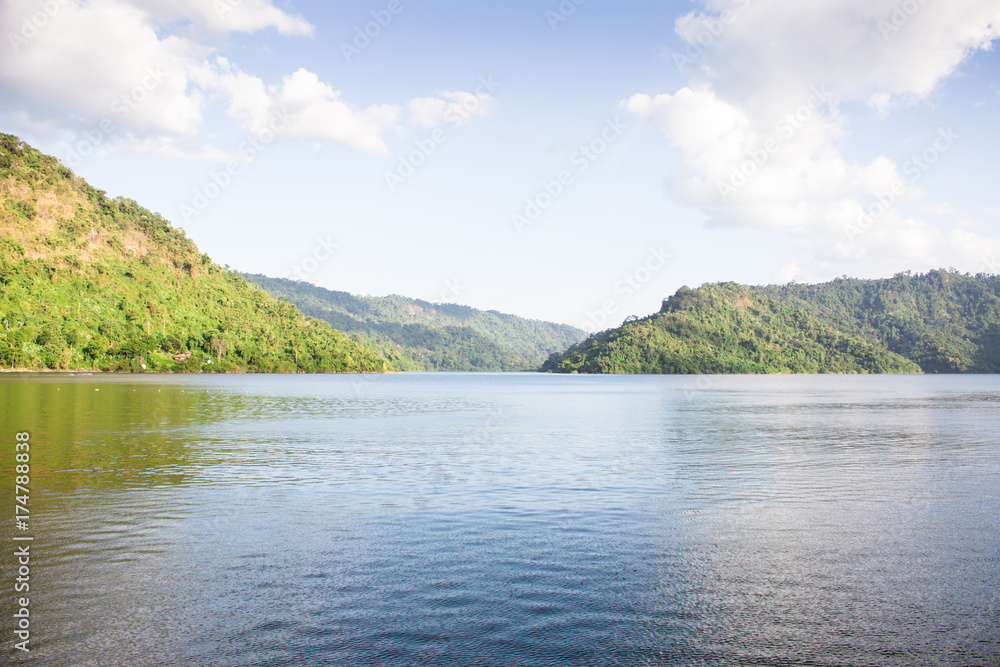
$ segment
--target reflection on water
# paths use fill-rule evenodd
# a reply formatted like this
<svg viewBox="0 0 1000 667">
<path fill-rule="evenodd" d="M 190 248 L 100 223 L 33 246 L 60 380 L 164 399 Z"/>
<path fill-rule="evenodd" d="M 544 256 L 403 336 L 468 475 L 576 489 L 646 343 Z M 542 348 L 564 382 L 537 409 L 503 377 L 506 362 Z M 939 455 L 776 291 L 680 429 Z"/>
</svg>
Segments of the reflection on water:
<svg viewBox="0 0 1000 667">
<path fill-rule="evenodd" d="M 1000 664 L 998 628 L 1000 377 L 721 377 L 715 378 L 406 374 L 380 377 L 248 376 L 238 377 L 40 376 L 0 378 L 0 414 L 8 434 L 29 429 L 32 438 L 33 650 L 29 657 L 7 653 L 15 663 L 50 665 L 570 665 Z M 0 522 L 0 542 L 11 544 L 11 522 Z M 3 465 L 0 484 L 12 488 L 11 466 Z M 10 618 L 12 600 L 4 597 L 3 617 Z M 13 562 L 3 549 L 5 573 Z"/>
</svg>

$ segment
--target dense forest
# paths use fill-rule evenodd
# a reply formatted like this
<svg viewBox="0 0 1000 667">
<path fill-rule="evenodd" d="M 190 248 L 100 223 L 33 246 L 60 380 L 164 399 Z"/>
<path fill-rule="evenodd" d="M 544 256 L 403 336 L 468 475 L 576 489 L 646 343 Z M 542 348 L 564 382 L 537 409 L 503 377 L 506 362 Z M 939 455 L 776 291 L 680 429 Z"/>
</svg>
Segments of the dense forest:
<svg viewBox="0 0 1000 667">
<path fill-rule="evenodd" d="M 537 370 L 547 356 L 584 339 L 586 333 L 571 326 L 534 320 L 452 304 L 435 304 L 399 296 L 377 297 L 356 296 L 345 292 L 327 290 L 304 282 L 270 278 L 259 275 L 245 276 L 276 297 L 286 298 L 308 315 L 325 321 L 339 330 L 363 336 L 382 348 L 398 367 L 405 370 L 492 371 Z"/>
<path fill-rule="evenodd" d="M 804 310 L 819 319 L 910 359 L 928 373 L 1000 373 L 1000 276 L 981 274 L 973 276 L 950 270 L 936 270 L 923 274 L 902 273 L 888 279 L 868 280 L 841 278 L 825 284 L 758 287 L 760 292 L 774 296 L 790 306 Z"/>
<path fill-rule="evenodd" d="M 920 372 L 917 365 L 879 346 L 842 332 L 801 310 L 789 307 L 775 299 L 744 286 L 730 283 L 704 286 L 695 290 L 684 288 L 665 302 L 660 313 L 596 335 L 562 354 L 550 357 L 543 369 L 560 372 L 614 373 L 823 373 Z"/>
<path fill-rule="evenodd" d="M 988 275 L 969 276 L 952 271 L 933 271 L 922 275 L 900 274 L 888 280 L 839 279 L 825 284 L 746 287 L 732 283 L 704 285 L 694 290 L 684 287 L 665 301 L 660 312 L 593 336 L 564 352 L 551 355 L 542 368 L 552 372 L 626 373 L 1000 373 L 1000 277 Z"/>
<path fill-rule="evenodd" d="M 10 135 L 0 134 L 0 362 L 5 368 L 117 370 L 283 372 L 382 372 L 393 368 L 379 350 L 316 319 L 305 316 L 289 302 L 277 300 L 233 272 L 217 266 L 169 222 L 127 198 L 111 198 L 86 183 L 52 157 L 46 156 Z"/>
</svg>

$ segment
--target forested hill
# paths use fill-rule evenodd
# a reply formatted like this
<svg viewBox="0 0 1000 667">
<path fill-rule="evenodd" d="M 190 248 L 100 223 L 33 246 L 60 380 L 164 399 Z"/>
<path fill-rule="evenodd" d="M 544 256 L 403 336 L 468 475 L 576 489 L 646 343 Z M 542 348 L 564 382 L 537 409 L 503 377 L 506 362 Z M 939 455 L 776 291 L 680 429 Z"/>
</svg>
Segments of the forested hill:
<svg viewBox="0 0 1000 667">
<path fill-rule="evenodd" d="M 571 326 L 522 318 L 517 316 L 452 304 L 434 304 L 401 296 L 373 297 L 355 296 L 345 292 L 327 290 L 308 283 L 248 274 L 249 279 L 276 296 L 286 298 L 308 315 L 325 320 L 337 329 L 362 335 L 377 342 L 401 368 L 414 370 L 487 371 L 536 370 L 551 353 L 563 350 L 585 338 L 586 333 Z"/>
<path fill-rule="evenodd" d="M 895 373 L 920 372 L 917 365 L 877 345 L 840 331 L 802 310 L 786 306 L 778 300 L 748 287 L 729 283 L 703 286 L 695 290 L 684 288 L 665 302 L 660 313 L 593 336 L 562 354 L 552 355 L 542 369 L 557 372 L 608 373 Z"/>
<path fill-rule="evenodd" d="M 839 279 L 825 284 L 746 287 L 732 283 L 704 285 L 694 290 L 685 287 L 665 301 L 660 313 L 602 333 L 548 359 L 543 370 L 559 372 L 622 373 L 888 373 L 911 372 L 946 373 L 1000 373 L 1000 277 L 984 274 L 972 276 L 950 271 L 933 271 L 921 275 L 901 274 L 885 280 Z"/>
<path fill-rule="evenodd" d="M 937 270 L 922 274 L 901 273 L 890 279 L 866 280 L 844 278 L 818 285 L 791 285 L 761 287 L 757 289 L 840 329 L 886 348 L 912 360 L 928 373 L 1000 373 L 1000 276 L 983 274 L 973 276 L 952 271 Z"/>
<path fill-rule="evenodd" d="M 291 303 L 278 301 L 243 278 L 216 265 L 164 219 L 126 198 L 111 199 L 86 183 L 52 157 L 46 156 L 10 135 L 0 134 L 0 361 L 5 369 L 54 369 L 297 372 L 381 372 L 392 368 L 380 352 L 301 313 Z"/>
</svg>

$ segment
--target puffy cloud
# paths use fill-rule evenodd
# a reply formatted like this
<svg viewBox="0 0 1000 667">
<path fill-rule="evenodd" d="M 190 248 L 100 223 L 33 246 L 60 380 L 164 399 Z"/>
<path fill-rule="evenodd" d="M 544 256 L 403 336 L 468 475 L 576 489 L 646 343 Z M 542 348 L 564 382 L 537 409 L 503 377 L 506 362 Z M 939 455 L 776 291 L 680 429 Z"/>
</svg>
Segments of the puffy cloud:
<svg viewBox="0 0 1000 667">
<path fill-rule="evenodd" d="M 948 230 L 904 213 L 924 195 L 917 185 L 922 171 L 911 163 L 900 165 L 876 153 L 860 163 L 845 161 L 840 146 L 849 135 L 840 110 L 846 101 L 862 103 L 885 119 L 896 106 L 927 97 L 975 49 L 987 49 L 1000 34 L 1000 6 L 994 0 L 958 0 L 946 4 L 915 0 L 818 0 L 804 4 L 777 0 L 705 0 L 703 9 L 678 18 L 674 26 L 687 48 L 674 59 L 690 75 L 690 84 L 672 94 L 635 95 L 621 102 L 622 108 L 650 120 L 682 154 L 666 183 L 667 192 L 678 200 L 704 209 L 711 225 L 787 230 L 819 265 L 840 273 L 850 265 L 860 270 L 880 262 L 930 267 L 952 256 L 977 265 L 984 248 L 996 248 L 997 241 L 962 230 Z M 956 139 L 945 131 L 927 137 L 928 151 L 945 152 Z"/>
<path fill-rule="evenodd" d="M 386 152 L 385 133 L 402 131 L 404 116 L 412 126 L 434 126 L 455 117 L 465 121 L 488 112 L 494 100 L 486 93 L 449 92 L 400 104 L 376 104 L 360 110 L 344 100 L 341 92 L 303 68 L 268 86 L 258 77 L 243 71 L 201 40 L 176 34 L 178 24 L 189 26 L 191 34 L 250 32 L 270 27 L 285 35 L 311 35 L 312 25 L 273 6 L 271 0 L 178 0 L 168 3 L 149 0 L 10 0 L 0 5 L 0 34 L 7 35 L 13 55 L 0 58 L 0 105 L 12 119 L 30 116 L 32 128 L 60 127 L 60 134 L 73 136 L 96 127 L 115 127 L 107 143 L 142 151 L 154 151 L 170 157 L 223 158 L 226 153 L 212 147 L 195 145 L 209 101 L 221 95 L 228 105 L 227 112 L 250 133 L 261 133 L 278 116 L 290 118 L 282 137 L 333 141 L 358 151 Z"/>
<path fill-rule="evenodd" d="M 40 12 L 39 5 L 31 0 L 11 0 L 0 5 L 0 34 L 21 37 L 12 45 L 13 55 L 0 58 L 0 84 L 9 97 L 24 101 L 40 114 L 76 117 L 89 125 L 107 118 L 126 130 L 191 135 L 196 133 L 201 120 L 201 98 L 197 90 L 188 90 L 188 71 L 208 50 L 193 42 L 177 36 L 157 37 L 157 27 L 144 12 L 126 2 L 103 0 L 82 4 L 65 0 L 42 3 L 52 11 Z M 26 27 L 26 20 L 34 30 Z"/>
<path fill-rule="evenodd" d="M 416 98 L 410 101 L 407 106 L 411 123 L 418 126 L 431 127 L 443 124 L 462 125 L 477 117 L 487 114 L 495 107 L 495 100 L 489 93 L 482 90 L 472 93 L 463 91 L 443 92 L 437 97 L 426 97 Z"/>
<path fill-rule="evenodd" d="M 1000 6 L 993 0 L 954 0 L 945 4 L 923 0 L 817 0 L 807 3 L 792 3 L 782 0 L 707 0 L 704 12 L 692 12 L 675 21 L 676 32 L 693 48 L 703 67 L 692 71 L 697 80 L 710 80 L 723 98 L 744 101 L 751 107 L 774 115 L 792 103 L 809 87 L 824 84 L 837 96 L 884 106 L 895 98 L 921 98 L 931 93 L 939 82 L 953 72 L 972 50 L 989 48 L 991 41 L 1000 37 Z"/>
<path fill-rule="evenodd" d="M 289 137 L 331 140 L 356 149 L 369 152 L 385 152 L 386 148 L 382 136 L 386 129 L 394 126 L 400 114 L 399 108 L 392 105 L 375 105 L 363 110 L 357 110 L 343 100 L 341 93 L 319 79 L 317 75 L 304 69 L 300 69 L 291 75 L 284 77 L 280 85 L 269 94 L 265 93 L 262 81 L 255 89 L 247 86 L 232 96 L 230 112 L 242 121 L 247 129 L 255 133 L 263 131 L 273 117 L 283 113 L 290 118 L 290 126 L 282 133 Z"/>
<path fill-rule="evenodd" d="M 413 99 L 404 105 L 378 104 L 359 110 L 343 100 L 341 92 L 321 81 L 316 74 L 303 69 L 283 78 L 280 85 L 267 87 L 262 80 L 234 68 L 225 58 L 218 58 L 215 64 L 200 71 L 199 79 L 205 87 L 214 87 L 224 92 L 230 99 L 229 114 L 240 121 L 245 129 L 253 133 L 262 132 L 276 115 L 287 116 L 291 122 L 281 134 L 286 137 L 333 141 L 358 150 L 375 153 L 387 152 L 384 136 L 388 131 L 403 132 L 404 119 L 409 126 L 430 127 L 446 123 L 461 124 L 486 113 L 493 107 L 494 99 L 488 93 L 447 92 L 438 97 L 425 97 Z"/>
<path fill-rule="evenodd" d="M 683 153 L 674 172 L 665 181 L 669 193 L 680 201 L 705 208 L 710 213 L 712 225 L 802 229 L 824 218 L 838 217 L 853 203 L 856 207 L 903 180 L 891 161 L 879 156 L 866 166 L 848 165 L 836 148 L 836 141 L 844 134 L 839 121 L 823 114 L 825 93 L 821 88 L 803 97 L 801 103 L 769 126 L 759 127 L 742 107 L 720 98 L 709 88 L 684 88 L 673 95 L 636 95 L 621 103 L 624 109 L 651 119 Z M 915 189 L 906 185 L 897 197 L 913 196 Z"/>
</svg>

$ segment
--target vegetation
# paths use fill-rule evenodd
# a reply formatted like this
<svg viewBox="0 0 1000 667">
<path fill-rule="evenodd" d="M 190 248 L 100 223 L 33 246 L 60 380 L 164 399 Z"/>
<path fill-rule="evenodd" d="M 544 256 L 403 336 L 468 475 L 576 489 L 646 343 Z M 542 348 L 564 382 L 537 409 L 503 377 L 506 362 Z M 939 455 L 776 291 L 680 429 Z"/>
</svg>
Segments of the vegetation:
<svg viewBox="0 0 1000 667">
<path fill-rule="evenodd" d="M 546 371 L 596 373 L 1000 373 L 1000 276 L 940 271 L 914 275 L 908 272 L 883 280 L 840 279 L 819 285 L 745 286 L 728 283 L 681 289 L 666 301 L 659 313 L 586 338 L 581 329 L 461 306 L 436 304 L 399 297 L 360 297 L 299 282 L 237 274 L 215 264 L 178 229 L 128 198 L 109 198 L 58 163 L 10 135 L 0 134 L 0 363 L 4 368 L 253 372 L 379 372 L 393 369 L 523 371 L 541 366 Z"/>
<path fill-rule="evenodd" d="M 973 276 L 950 270 L 936 270 L 923 274 L 900 273 L 890 279 L 866 280 L 842 278 L 821 285 L 796 285 L 762 287 L 757 290 L 852 334 L 913 360 L 927 373 L 1000 373 L 1000 276 L 984 274 Z"/>
<path fill-rule="evenodd" d="M 881 373 L 917 372 L 940 373 L 1000 373 L 1000 276 L 981 274 L 975 276 L 937 269 L 926 274 L 899 273 L 891 279 L 869 280 L 842 278 L 825 284 L 746 287 L 731 283 L 706 285 L 694 290 L 685 287 L 665 301 L 660 313 L 594 336 L 560 354 L 553 354 L 542 369 L 557 372 L 624 373 Z"/>
<path fill-rule="evenodd" d="M 903 373 L 921 371 L 916 364 L 877 345 L 838 330 L 801 309 L 793 308 L 762 292 L 732 283 L 704 286 L 695 290 L 683 288 L 665 302 L 660 313 L 593 336 L 563 353 L 553 355 L 544 363 L 543 370 L 558 372 L 679 374 L 740 373 Z"/>
<path fill-rule="evenodd" d="M 490 371 L 536 370 L 549 354 L 562 350 L 584 338 L 586 333 L 571 326 L 525 319 L 516 316 L 451 304 L 434 304 L 399 296 L 363 297 L 325 289 L 303 282 L 270 278 L 259 275 L 245 276 L 276 297 L 286 298 L 308 315 L 324 320 L 340 330 L 363 336 L 381 347 L 394 364 L 405 370 Z"/>
<path fill-rule="evenodd" d="M 0 364 L 7 368 L 117 370 L 283 372 L 383 372 L 392 366 L 376 349 L 313 318 L 306 317 L 287 301 L 278 301 L 237 274 L 216 265 L 176 228 L 130 199 L 111 198 L 86 183 L 52 157 L 46 156 L 10 135 L 0 134 Z"/>
</svg>

